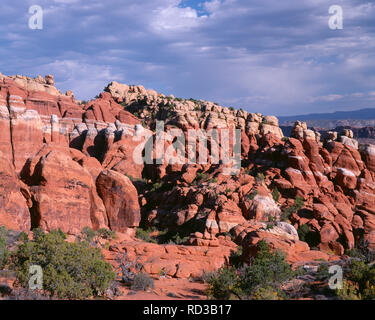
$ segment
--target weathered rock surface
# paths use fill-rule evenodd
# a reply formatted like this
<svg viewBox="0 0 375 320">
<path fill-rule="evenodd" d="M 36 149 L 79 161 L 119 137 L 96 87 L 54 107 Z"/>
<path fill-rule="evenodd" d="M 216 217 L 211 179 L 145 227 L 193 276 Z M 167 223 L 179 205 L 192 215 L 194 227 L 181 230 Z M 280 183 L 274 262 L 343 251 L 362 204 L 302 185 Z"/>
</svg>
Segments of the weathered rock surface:
<svg viewBox="0 0 375 320">
<path fill-rule="evenodd" d="M 79 234 L 85 226 L 95 229 L 107 227 L 107 220 L 105 208 L 102 201 L 96 193 L 95 183 L 91 175 L 88 170 L 81 166 L 68 155 L 60 151 L 51 151 L 39 157 L 31 178 L 32 183 L 30 187 L 33 205 L 31 209 L 31 217 L 32 227 L 39 227 L 48 231 L 59 229 L 69 234 Z"/>
<path fill-rule="evenodd" d="M 27 201 L 23 195 L 28 193 L 27 186 L 24 186 L 18 179 L 15 173 L 12 165 L 7 158 L 5 158 L 0 152 L 0 225 L 6 226 L 8 228 L 16 230 L 27 231 L 30 229 L 30 215 Z"/>
<path fill-rule="evenodd" d="M 103 199 L 104 206 L 105 206 L 108 219 L 108 223 L 111 230 L 126 233 L 129 228 L 133 228 L 138 226 L 141 219 L 140 213 L 140 209 L 138 201 L 138 194 L 136 189 L 128 177 L 114 171 L 108 170 L 103 170 L 97 179 L 96 184 L 99 196 Z"/>
</svg>

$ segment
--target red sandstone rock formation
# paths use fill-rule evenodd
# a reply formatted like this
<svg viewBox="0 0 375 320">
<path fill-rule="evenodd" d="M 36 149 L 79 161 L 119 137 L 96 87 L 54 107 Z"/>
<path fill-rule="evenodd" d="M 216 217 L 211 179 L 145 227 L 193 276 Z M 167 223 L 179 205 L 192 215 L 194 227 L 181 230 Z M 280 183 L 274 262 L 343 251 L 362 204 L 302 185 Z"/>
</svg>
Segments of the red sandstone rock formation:
<svg viewBox="0 0 375 320">
<path fill-rule="evenodd" d="M 321 141 L 320 134 L 308 129 L 305 123 L 297 122 L 290 138 L 284 138 L 275 117 L 228 109 L 206 101 L 183 100 L 165 96 L 139 86 L 126 86 L 114 82 L 97 98 L 83 105 L 76 101 L 71 91 L 64 95 L 55 88 L 52 76 L 32 78 L 19 76 L 11 77 L 0 76 L 0 150 L 2 154 L 0 166 L 0 223 L 16 229 L 27 230 L 36 226 L 49 230 L 60 228 L 67 233 L 78 234 L 86 225 L 95 229 L 105 227 L 132 235 L 142 216 L 148 225 L 184 232 L 190 235 L 189 245 L 212 248 L 222 245 L 233 248 L 227 233 L 235 233 L 237 243 L 245 247 L 244 259 L 250 258 L 259 239 L 265 239 L 271 247 L 283 249 L 291 262 L 319 259 L 330 259 L 355 246 L 362 237 L 369 242 L 370 248 L 375 248 L 375 147 L 371 145 L 358 145 L 350 131 L 328 134 L 326 141 Z M 223 176 L 224 164 L 204 164 L 135 164 L 132 153 L 146 138 L 134 139 L 142 130 L 152 135 L 131 112 L 136 114 L 154 130 L 155 119 L 166 120 L 166 129 L 175 126 L 183 130 L 217 128 L 241 128 L 242 170 L 237 176 Z M 269 230 L 265 226 L 270 220 L 278 222 L 283 211 L 292 206 L 297 196 L 304 200 L 304 207 L 289 215 L 287 224 L 279 224 Z M 299 240 L 297 230 L 307 224 L 318 243 L 310 244 L 320 250 L 311 250 L 308 244 Z M 165 148 L 170 147 L 174 139 L 165 139 Z M 171 269 L 170 273 L 189 273 L 166 266 Z M 151 254 L 147 259 L 151 267 L 155 262 Z M 217 253 L 221 257 L 217 263 L 223 263 L 223 253 Z M 205 265 L 205 261 L 197 259 L 196 264 Z M 191 150 L 185 149 L 184 160 Z M 233 136 L 229 142 L 233 148 Z M 154 149 L 153 160 L 157 159 Z"/>
</svg>

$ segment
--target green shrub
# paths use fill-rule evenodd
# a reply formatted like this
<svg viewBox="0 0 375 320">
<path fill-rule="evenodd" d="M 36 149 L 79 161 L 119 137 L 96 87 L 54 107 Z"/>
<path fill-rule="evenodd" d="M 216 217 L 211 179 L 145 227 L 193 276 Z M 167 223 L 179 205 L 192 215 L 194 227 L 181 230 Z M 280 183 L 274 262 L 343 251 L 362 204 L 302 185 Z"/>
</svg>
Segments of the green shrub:
<svg viewBox="0 0 375 320">
<path fill-rule="evenodd" d="M 196 177 L 194 183 L 197 184 L 202 181 L 206 181 L 208 179 L 208 175 L 203 173 L 198 172 L 196 175 Z"/>
<path fill-rule="evenodd" d="M 280 251 L 272 252 L 265 241 L 258 241 L 258 252 L 255 258 L 247 268 L 245 268 L 241 276 L 240 286 L 244 294 L 248 297 L 251 297 L 260 287 L 266 288 L 268 287 L 278 289 L 280 285 L 294 276 L 294 274 L 289 264 L 285 261 L 285 257 Z"/>
<path fill-rule="evenodd" d="M 83 240 L 88 242 L 89 243 L 93 242 L 95 238 L 97 235 L 95 231 L 89 227 L 84 227 L 81 232 L 82 236 L 83 236 Z"/>
<path fill-rule="evenodd" d="M 252 171 L 248 168 L 244 168 L 244 174 L 251 175 L 252 175 Z"/>
<path fill-rule="evenodd" d="M 7 237 L 8 233 L 5 227 L 1 226 L 3 227 L 0 227 L 0 269 L 2 269 L 8 264 L 9 256 L 9 251 L 7 247 Z"/>
<path fill-rule="evenodd" d="M 219 299 L 230 299 L 236 297 L 242 299 L 256 299 L 270 297 L 279 299 L 282 295 L 281 285 L 285 282 L 293 278 L 294 274 L 290 266 L 285 260 L 284 256 L 280 251 L 272 252 L 265 241 L 258 241 L 258 251 L 256 256 L 247 267 L 238 268 L 238 266 L 232 267 L 224 266 L 217 271 L 209 274 L 204 277 L 208 285 L 208 289 L 207 293 L 210 298 Z"/>
<path fill-rule="evenodd" d="M 362 300 L 361 295 L 355 285 L 352 284 L 345 279 L 343 279 L 342 289 L 336 289 L 336 294 L 340 300 Z"/>
<path fill-rule="evenodd" d="M 100 249 L 90 247 L 86 241 L 72 243 L 66 242 L 60 231 L 56 231 L 46 234 L 38 229 L 34 231 L 34 241 L 26 240 L 17 247 L 16 251 L 12 253 L 12 257 L 13 267 L 16 272 L 18 282 L 25 288 L 27 288 L 30 275 L 29 272 L 30 265 L 37 265 L 41 267 L 43 271 L 43 290 L 51 296 L 55 296 L 61 299 L 83 299 L 95 296 L 103 295 L 106 289 L 110 286 L 111 282 L 115 279 L 115 275 L 110 264 L 105 261 Z"/>
<path fill-rule="evenodd" d="M 280 292 L 271 287 L 261 287 L 255 291 L 253 295 L 253 300 L 282 300 L 284 299 L 280 296 Z"/>
<path fill-rule="evenodd" d="M 174 231 L 172 230 L 170 231 L 167 229 L 163 231 L 159 231 L 157 239 L 157 243 L 162 244 L 172 244 L 181 245 L 185 243 L 189 240 L 190 237 L 188 236 L 184 236 L 179 232 Z"/>
<path fill-rule="evenodd" d="M 152 243 L 156 243 L 156 240 L 151 237 L 150 234 L 153 231 L 149 229 L 146 230 L 141 228 L 137 228 L 136 231 L 136 238 L 137 238 L 146 242 Z"/>
<path fill-rule="evenodd" d="M 367 263 L 371 263 L 375 261 L 375 253 L 374 251 L 369 249 L 369 242 L 362 239 L 357 243 L 355 248 L 348 250 L 347 250 L 346 254 L 351 257 L 354 258 L 358 259 Z"/>
<path fill-rule="evenodd" d="M 115 239 L 116 237 L 116 232 L 105 228 L 104 228 L 97 230 L 97 235 L 101 238 L 109 240 Z"/>
<path fill-rule="evenodd" d="M 131 289 L 137 291 L 146 291 L 149 289 L 154 289 L 154 280 L 147 274 L 142 272 L 135 275 L 132 282 Z"/>
<path fill-rule="evenodd" d="M 238 276 L 234 268 L 223 266 L 218 270 L 214 272 L 206 274 L 203 277 L 208 284 L 207 294 L 210 299 L 230 300 L 239 294 L 239 289 Z"/>
<path fill-rule="evenodd" d="M 369 249 L 365 242 L 361 242 L 355 250 L 350 250 L 349 252 L 352 256 L 348 268 L 345 268 L 345 278 L 343 282 L 343 288 L 335 291 L 340 300 L 375 300 L 375 265 L 373 261 L 374 257 L 374 252 Z"/>
<path fill-rule="evenodd" d="M 157 182 L 153 184 L 151 190 L 149 191 L 153 192 L 157 192 L 160 191 L 163 187 L 163 182 Z"/>
<path fill-rule="evenodd" d="M 258 190 L 254 190 L 254 191 L 247 195 L 248 199 L 250 200 L 254 200 L 255 196 L 258 194 Z"/>
<path fill-rule="evenodd" d="M 280 198 L 280 194 L 277 187 L 276 186 L 272 192 L 273 200 L 276 202 L 278 202 Z"/>
<path fill-rule="evenodd" d="M 316 279 L 319 280 L 325 280 L 329 278 L 330 277 L 328 264 L 325 262 L 323 263 L 322 263 L 318 266 L 317 273 L 315 275 Z"/>
<path fill-rule="evenodd" d="M 284 209 L 284 210 L 280 217 L 281 221 L 287 221 L 293 213 L 297 212 L 304 207 L 304 202 L 303 198 L 299 197 L 296 197 L 296 198 L 293 205 L 286 209 Z"/>
<path fill-rule="evenodd" d="M 301 226 L 300 226 L 297 231 L 298 232 L 299 240 L 303 241 L 307 243 L 308 243 L 311 248 L 317 246 L 320 242 L 320 237 L 319 233 L 315 232 L 312 231 L 309 225 L 305 224 Z"/>
<path fill-rule="evenodd" d="M 237 251 L 231 251 L 231 253 L 229 257 L 229 264 L 237 268 L 241 266 L 242 265 L 242 261 L 241 259 L 243 251 L 243 247 L 242 246 L 238 246 L 236 250 Z"/>
</svg>

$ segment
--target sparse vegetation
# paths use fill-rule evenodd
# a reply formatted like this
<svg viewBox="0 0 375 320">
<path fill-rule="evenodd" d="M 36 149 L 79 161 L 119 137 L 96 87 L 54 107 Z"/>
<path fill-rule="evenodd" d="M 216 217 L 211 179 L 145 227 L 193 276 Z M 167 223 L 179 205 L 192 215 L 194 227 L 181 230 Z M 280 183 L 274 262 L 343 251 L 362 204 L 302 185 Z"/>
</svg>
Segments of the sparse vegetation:
<svg viewBox="0 0 375 320">
<path fill-rule="evenodd" d="M 280 288 L 283 283 L 291 279 L 294 275 L 294 273 L 281 252 L 272 252 L 265 241 L 258 242 L 258 253 L 248 266 L 238 268 L 238 266 L 224 266 L 217 271 L 206 275 L 205 280 L 208 284 L 208 288 L 207 295 L 212 299 L 258 299 L 272 296 L 270 297 L 281 299 L 284 294 Z"/>
<path fill-rule="evenodd" d="M 104 228 L 97 230 L 97 234 L 100 238 L 108 240 L 111 240 L 116 238 L 116 233 L 114 231 Z"/>
<path fill-rule="evenodd" d="M 272 192 L 272 196 L 274 201 L 277 202 L 278 202 L 280 198 L 280 194 L 278 189 L 279 188 L 275 187 Z"/>
<path fill-rule="evenodd" d="M 98 229 L 100 230 L 95 231 L 89 227 L 84 227 L 81 232 L 81 234 L 79 237 L 81 241 L 86 241 L 89 245 L 96 246 L 100 243 L 100 239 L 102 239 L 111 240 L 116 238 L 116 233 L 113 231 L 106 228 Z M 60 235 L 65 236 L 63 233 Z"/>
<path fill-rule="evenodd" d="M 258 190 L 254 190 L 249 194 L 248 195 L 248 199 L 250 200 L 254 200 L 255 196 L 258 194 Z"/>
<path fill-rule="evenodd" d="M 6 244 L 7 244 L 7 233 L 8 233 L 6 228 L 2 226 L 1 228 L 0 226 L 0 269 L 2 269 L 8 264 L 9 256 L 9 251 Z"/>
<path fill-rule="evenodd" d="M 135 275 L 133 280 L 132 282 L 131 289 L 137 291 L 146 291 L 149 289 L 154 289 L 154 280 L 147 274 L 142 272 L 140 273 Z"/>
<path fill-rule="evenodd" d="M 30 265 L 37 265 L 41 267 L 43 271 L 43 292 L 48 295 L 62 299 L 83 299 L 95 296 L 102 296 L 106 290 L 114 279 L 115 275 L 110 264 L 104 261 L 104 257 L 98 248 L 91 248 L 86 241 L 82 241 L 74 243 L 66 242 L 60 231 L 54 231 L 47 234 L 36 228 L 33 240 L 26 240 L 18 246 L 16 251 L 11 254 L 12 267 L 16 272 L 18 284 L 27 289 L 30 275 L 29 271 Z"/>
<path fill-rule="evenodd" d="M 197 185 L 202 182 L 215 183 L 217 183 L 217 179 L 215 178 L 210 178 L 209 180 L 209 175 L 207 174 L 198 172 L 194 181 L 193 184 Z"/>
<path fill-rule="evenodd" d="M 137 238 L 146 242 L 153 243 L 157 243 L 157 241 L 150 236 L 150 233 L 154 230 L 148 229 L 146 230 L 141 228 L 137 228 L 136 231 L 136 238 Z"/>
<path fill-rule="evenodd" d="M 288 208 L 284 209 L 282 214 L 280 218 L 282 222 L 283 221 L 288 221 L 290 217 L 293 213 L 297 212 L 304 207 L 304 202 L 303 198 L 299 197 L 296 197 L 296 198 L 293 205 Z"/>
<path fill-rule="evenodd" d="M 375 252 L 368 247 L 368 243 L 363 240 L 359 242 L 356 248 L 350 250 L 346 253 L 351 257 L 350 263 L 344 275 L 343 288 L 335 291 L 340 300 L 375 300 Z"/>
<path fill-rule="evenodd" d="M 308 224 L 303 224 L 305 225 L 300 226 L 297 231 L 300 240 L 305 242 L 309 244 L 310 247 L 314 247 L 319 244 L 320 237 L 318 233 L 317 232 L 313 232 Z"/>
</svg>

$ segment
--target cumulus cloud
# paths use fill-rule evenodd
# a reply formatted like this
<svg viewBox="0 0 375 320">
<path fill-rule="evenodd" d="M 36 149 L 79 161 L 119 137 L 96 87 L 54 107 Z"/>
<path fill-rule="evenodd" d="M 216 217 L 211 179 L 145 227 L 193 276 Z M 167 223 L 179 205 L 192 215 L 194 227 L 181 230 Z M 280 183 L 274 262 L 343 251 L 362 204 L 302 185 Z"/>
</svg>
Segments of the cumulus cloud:
<svg viewBox="0 0 375 320">
<path fill-rule="evenodd" d="M 0 53 L 4 58 L 0 62 L 0 71 L 6 74 L 19 73 L 34 76 L 40 73 L 55 73 L 57 85 L 63 90 L 72 89 L 79 98 L 86 99 L 93 97 L 110 81 L 115 80 L 132 84 L 137 83 L 164 93 L 189 98 L 201 98 L 258 112 L 280 115 L 370 107 L 374 107 L 375 102 L 372 95 L 375 76 L 375 5 L 368 1 L 354 0 L 339 0 L 335 2 L 344 8 L 344 30 L 330 30 L 328 26 L 330 4 L 324 0 L 308 0 L 304 1 L 286 0 L 256 0 L 252 1 L 232 0 L 89 0 L 38 0 L 44 11 L 44 29 L 32 31 L 28 27 L 28 8 L 35 2 L 31 0 L 20 2 L 3 0 L 0 5 L 0 12 L 4 15 L 0 27 Z"/>
</svg>

